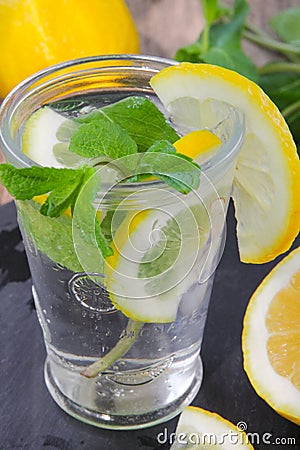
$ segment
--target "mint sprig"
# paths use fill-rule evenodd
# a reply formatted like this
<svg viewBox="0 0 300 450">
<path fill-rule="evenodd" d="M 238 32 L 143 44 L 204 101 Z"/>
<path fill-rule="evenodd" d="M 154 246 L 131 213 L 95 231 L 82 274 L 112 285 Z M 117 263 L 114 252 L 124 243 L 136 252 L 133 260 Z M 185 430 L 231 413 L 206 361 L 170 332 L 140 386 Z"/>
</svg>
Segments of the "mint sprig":
<svg viewBox="0 0 300 450">
<path fill-rule="evenodd" d="M 82 189 L 91 177 L 95 175 L 96 169 L 92 167 L 86 166 L 76 169 L 66 169 L 42 167 L 34 166 L 30 168 L 24 168 L 18 169 L 8 164 L 0 164 L 0 180 L 10 193 L 17 200 L 30 200 L 39 195 L 45 194 L 49 194 L 40 208 L 40 213 L 43 215 L 56 218 L 62 215 L 69 207 L 73 211 Z M 95 239 L 98 247 L 101 251 L 104 258 L 113 254 L 113 251 L 109 243 L 103 234 L 99 223 L 96 219 L 92 202 L 96 193 L 96 189 L 92 189 L 89 193 L 88 201 L 85 208 L 81 209 L 77 216 L 84 227 L 86 241 L 93 243 Z M 89 223 L 93 224 L 93 228 L 86 228 Z M 88 218 L 93 218 L 92 223 Z"/>
<path fill-rule="evenodd" d="M 78 170 L 61 168 L 61 169 L 34 166 L 29 168 L 18 169 L 11 165 L 7 164 L 0 164 L 0 179 L 3 185 L 5 185 L 10 194 L 18 200 L 26 200 L 31 199 L 35 196 L 41 195 L 49 192 L 55 189 L 76 183 L 78 180 L 86 170 L 95 170 L 90 168 L 82 168 Z"/>
</svg>

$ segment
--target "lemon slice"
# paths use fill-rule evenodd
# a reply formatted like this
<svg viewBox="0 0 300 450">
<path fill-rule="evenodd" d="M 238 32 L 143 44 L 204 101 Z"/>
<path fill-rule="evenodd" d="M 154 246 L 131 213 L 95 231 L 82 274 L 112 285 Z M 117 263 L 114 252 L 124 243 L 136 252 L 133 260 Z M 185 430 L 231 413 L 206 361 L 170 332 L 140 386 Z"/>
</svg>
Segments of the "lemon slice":
<svg viewBox="0 0 300 450">
<path fill-rule="evenodd" d="M 186 134 L 179 139 L 173 144 L 177 151 L 178 152 L 190 157 L 195 160 L 196 160 L 199 165 L 203 164 L 214 156 L 215 156 L 219 149 L 222 143 L 221 139 L 209 130 L 202 129 L 192 131 Z"/>
<path fill-rule="evenodd" d="M 198 280 L 202 266 L 199 261 L 201 255 L 200 250 L 208 239 L 210 228 L 210 222 L 204 206 L 198 205 L 186 206 L 179 202 L 173 208 L 167 207 L 163 210 L 150 208 L 143 211 L 130 211 L 117 227 L 113 239 L 114 255 L 105 260 L 106 287 L 115 306 L 127 316 L 135 320 L 150 323 L 165 323 L 174 321 L 176 317 L 179 303 L 184 293 Z"/>
<path fill-rule="evenodd" d="M 184 409 L 180 417 L 175 434 L 176 438 L 171 450 L 187 449 L 191 450 L 220 449 L 226 450 L 235 449 L 254 449 L 245 433 L 241 431 L 238 427 L 233 424 L 219 415 L 197 407 L 189 406 Z"/>
<path fill-rule="evenodd" d="M 71 132 L 75 130 L 76 126 L 75 122 L 63 116 L 49 107 L 46 106 L 37 110 L 30 116 L 26 122 L 22 139 L 22 152 L 32 160 L 42 166 L 59 167 L 74 166 L 78 162 L 84 159 L 68 151 L 68 144 Z M 56 156 L 59 154 L 70 155 L 69 159 L 66 164 L 65 158 L 61 159 Z"/>
<path fill-rule="evenodd" d="M 258 394 L 273 408 L 280 414 L 292 421 L 300 425 L 300 246 L 279 263 L 263 281 L 251 298 L 245 315 L 242 342 L 244 361 L 244 367 L 252 385 Z"/>
<path fill-rule="evenodd" d="M 131 319 L 142 322 L 155 323 L 165 323 L 175 321 L 179 304 L 184 294 L 199 280 L 205 257 L 202 253 L 202 261 L 200 261 L 200 250 L 208 240 L 211 225 L 206 208 L 199 203 L 199 199 L 187 199 L 183 202 L 176 198 L 173 206 L 129 212 L 123 220 L 115 219 L 118 224 L 113 240 L 114 255 L 106 260 L 105 268 L 106 286 L 113 304 Z M 215 134 L 208 130 L 196 130 L 185 135 L 174 143 L 176 150 L 194 159 L 199 163 L 203 163 L 212 157 L 219 149 L 222 142 Z M 189 301 L 190 307 L 194 306 L 193 301 Z M 170 198 L 170 204 L 175 199 Z"/>
<path fill-rule="evenodd" d="M 299 231 L 300 217 L 300 166 L 295 145 L 287 125 L 277 108 L 267 96 L 256 84 L 237 73 L 221 67 L 208 64 L 199 64 L 183 63 L 164 69 L 152 78 L 151 85 L 172 117 L 186 127 L 201 128 L 201 109 L 209 112 L 209 103 L 213 101 L 224 102 L 245 113 L 246 119 L 246 130 L 244 143 L 237 162 L 232 196 L 234 201 L 237 220 L 237 234 L 241 261 L 251 263 L 262 263 L 271 260 L 288 249 Z"/>
</svg>

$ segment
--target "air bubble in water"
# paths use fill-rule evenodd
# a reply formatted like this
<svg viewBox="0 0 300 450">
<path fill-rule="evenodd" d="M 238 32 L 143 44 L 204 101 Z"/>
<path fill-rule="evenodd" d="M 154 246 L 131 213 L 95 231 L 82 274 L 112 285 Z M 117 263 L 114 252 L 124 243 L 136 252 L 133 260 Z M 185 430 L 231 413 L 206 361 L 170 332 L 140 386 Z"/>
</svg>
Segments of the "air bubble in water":
<svg viewBox="0 0 300 450">
<path fill-rule="evenodd" d="M 106 395 L 106 393 L 102 391 L 97 391 L 97 395 L 101 397 L 105 397 Z"/>
</svg>

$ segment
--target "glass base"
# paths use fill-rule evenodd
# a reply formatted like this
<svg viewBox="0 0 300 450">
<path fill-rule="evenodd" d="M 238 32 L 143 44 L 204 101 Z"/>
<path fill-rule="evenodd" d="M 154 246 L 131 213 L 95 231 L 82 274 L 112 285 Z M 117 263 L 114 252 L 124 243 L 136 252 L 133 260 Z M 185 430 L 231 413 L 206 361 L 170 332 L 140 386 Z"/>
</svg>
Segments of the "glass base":
<svg viewBox="0 0 300 450">
<path fill-rule="evenodd" d="M 162 423 L 176 416 L 182 411 L 184 407 L 190 404 L 195 397 L 199 390 L 202 382 L 203 374 L 203 368 L 200 356 L 195 360 L 194 373 L 192 380 L 184 394 L 164 406 L 148 412 L 140 414 L 131 414 L 133 413 L 124 414 L 110 413 L 104 408 L 105 412 L 101 412 L 101 404 L 97 404 L 97 411 L 85 407 L 75 402 L 63 393 L 55 380 L 55 375 L 52 370 L 50 357 L 46 359 L 44 371 L 45 381 L 48 389 L 55 402 L 66 412 L 75 418 L 81 421 L 101 428 L 127 430 L 146 428 L 152 426 Z M 159 390 L 160 386 L 156 384 L 156 380 L 151 381 L 151 391 Z M 134 404 L 134 399 L 128 398 L 127 403 L 131 405 Z M 159 382 L 159 376 L 157 382 Z"/>
</svg>

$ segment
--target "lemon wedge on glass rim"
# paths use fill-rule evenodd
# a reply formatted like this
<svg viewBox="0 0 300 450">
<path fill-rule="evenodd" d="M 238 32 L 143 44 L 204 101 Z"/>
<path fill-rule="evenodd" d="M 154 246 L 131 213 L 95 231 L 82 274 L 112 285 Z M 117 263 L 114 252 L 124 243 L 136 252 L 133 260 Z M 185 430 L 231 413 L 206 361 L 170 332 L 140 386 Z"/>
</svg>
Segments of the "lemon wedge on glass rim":
<svg viewBox="0 0 300 450">
<path fill-rule="evenodd" d="M 273 409 L 286 418 L 300 425 L 300 246 L 280 262 L 263 281 L 254 293 L 248 305 L 244 320 L 242 344 L 245 370 L 254 389 Z"/>
<path fill-rule="evenodd" d="M 241 261 L 249 263 L 262 263 L 272 260 L 278 255 L 289 249 L 300 229 L 300 165 L 295 144 L 285 121 L 278 109 L 261 88 L 253 82 L 233 71 L 217 66 L 205 64 L 182 63 L 162 70 L 151 79 L 151 86 L 169 112 L 171 117 L 187 126 L 197 127 L 197 110 L 201 111 L 201 105 L 210 100 L 224 102 L 243 112 L 246 119 L 246 131 L 243 146 L 237 161 L 232 195 L 234 202 L 237 221 L 237 236 Z"/>
</svg>

